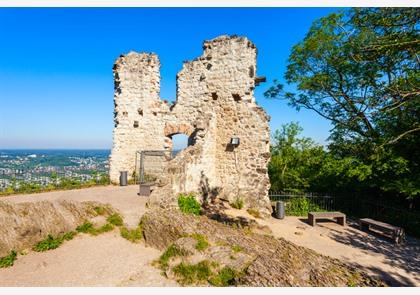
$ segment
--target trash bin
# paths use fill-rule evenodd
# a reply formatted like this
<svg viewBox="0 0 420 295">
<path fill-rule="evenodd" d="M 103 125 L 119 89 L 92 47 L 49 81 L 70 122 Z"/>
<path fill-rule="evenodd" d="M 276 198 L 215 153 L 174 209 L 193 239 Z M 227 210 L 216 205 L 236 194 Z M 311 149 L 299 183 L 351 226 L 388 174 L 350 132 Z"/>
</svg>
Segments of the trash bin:
<svg viewBox="0 0 420 295">
<path fill-rule="evenodd" d="M 276 203 L 275 214 L 275 218 L 279 219 L 283 219 L 285 215 L 285 211 L 284 202 L 280 201 L 277 201 Z"/>
<path fill-rule="evenodd" d="M 127 182 L 127 178 L 128 172 L 126 171 L 121 171 L 120 174 L 120 186 L 127 186 L 128 180 Z"/>
</svg>

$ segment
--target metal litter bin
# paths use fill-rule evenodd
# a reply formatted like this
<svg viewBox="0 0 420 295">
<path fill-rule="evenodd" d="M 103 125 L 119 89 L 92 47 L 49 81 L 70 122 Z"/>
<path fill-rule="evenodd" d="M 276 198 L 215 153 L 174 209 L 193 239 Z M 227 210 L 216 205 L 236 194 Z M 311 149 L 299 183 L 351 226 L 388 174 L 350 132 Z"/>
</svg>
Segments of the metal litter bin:
<svg viewBox="0 0 420 295">
<path fill-rule="evenodd" d="M 120 186 L 127 186 L 128 180 L 127 181 L 128 177 L 128 172 L 126 171 L 121 171 L 120 174 Z"/>
<path fill-rule="evenodd" d="M 275 214 L 275 218 L 280 219 L 284 219 L 285 213 L 285 209 L 284 202 L 280 201 L 277 201 L 276 203 Z"/>
</svg>

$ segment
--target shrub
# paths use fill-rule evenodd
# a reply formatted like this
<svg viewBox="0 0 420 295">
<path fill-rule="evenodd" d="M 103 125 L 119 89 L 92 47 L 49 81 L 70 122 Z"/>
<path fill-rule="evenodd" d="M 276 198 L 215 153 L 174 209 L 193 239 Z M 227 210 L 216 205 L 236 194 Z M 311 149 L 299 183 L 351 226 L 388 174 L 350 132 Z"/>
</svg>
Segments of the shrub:
<svg viewBox="0 0 420 295">
<path fill-rule="evenodd" d="M 244 200 L 240 197 L 239 196 L 234 199 L 234 200 L 230 205 L 234 208 L 238 209 L 242 209 L 244 205 Z"/>
<path fill-rule="evenodd" d="M 201 205 L 195 198 L 193 194 L 184 195 L 186 194 L 180 194 L 178 198 L 178 205 L 180 209 L 183 213 L 190 214 L 199 215 L 201 210 Z"/>
<path fill-rule="evenodd" d="M 14 264 L 14 262 L 17 258 L 17 252 L 13 250 L 11 250 L 9 255 L 0 258 L 0 268 L 4 268 L 13 266 Z"/>
<path fill-rule="evenodd" d="M 123 224 L 123 220 L 121 216 L 117 213 L 115 213 L 111 215 L 107 218 L 107 221 L 111 224 L 115 225 L 116 226 L 122 226 Z"/>
<path fill-rule="evenodd" d="M 134 243 L 135 243 L 141 240 L 142 238 L 142 230 L 140 226 L 136 227 L 138 228 L 132 229 L 128 229 L 125 227 L 121 227 L 120 230 L 120 235 L 124 238 Z"/>
</svg>

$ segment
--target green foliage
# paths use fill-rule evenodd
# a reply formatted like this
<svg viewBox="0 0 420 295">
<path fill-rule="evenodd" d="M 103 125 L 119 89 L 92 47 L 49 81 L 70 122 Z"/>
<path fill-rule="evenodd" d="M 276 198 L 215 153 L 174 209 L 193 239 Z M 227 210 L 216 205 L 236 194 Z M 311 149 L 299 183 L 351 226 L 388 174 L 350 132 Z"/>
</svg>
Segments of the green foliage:
<svg viewBox="0 0 420 295">
<path fill-rule="evenodd" d="M 13 250 L 11 250 L 9 255 L 0 258 L 0 268 L 4 268 L 13 266 L 14 264 L 14 262 L 17 258 L 17 252 Z"/>
<path fill-rule="evenodd" d="M 234 208 L 238 209 L 242 209 L 244 205 L 244 199 L 239 196 L 238 195 L 230 205 Z"/>
<path fill-rule="evenodd" d="M 268 97 L 286 99 L 290 105 L 298 109 L 305 108 L 315 112 L 332 123 L 333 127 L 329 140 L 328 152 L 324 151 L 319 155 L 311 149 L 305 149 L 310 153 L 308 159 L 315 162 L 306 166 L 302 157 L 298 157 L 303 163 L 288 165 L 291 153 L 273 156 L 270 176 L 274 179 L 274 189 L 290 188 L 302 191 L 306 190 L 325 189 L 339 191 L 356 191 L 379 195 L 387 194 L 412 200 L 420 196 L 420 135 L 420 112 L 418 47 L 419 33 L 419 13 L 417 8 L 354 8 L 343 12 L 331 14 L 314 22 L 305 38 L 292 48 L 285 77 L 287 82 L 298 90 L 294 92 L 286 92 L 283 86 L 277 83 L 264 94 Z M 320 173 L 315 169 L 319 160 Z M 316 173 L 311 178 L 310 169 Z M 287 169 L 284 174 L 282 168 Z"/>
<path fill-rule="evenodd" d="M 298 136 L 303 130 L 296 121 L 291 123 L 282 125 L 281 130 L 276 130 L 273 138 L 271 150 L 272 155 L 268 169 L 271 185 L 271 189 L 275 191 L 290 191 L 301 192 L 311 187 L 311 180 L 318 172 L 326 155 L 322 147 L 315 144 L 312 139 Z"/>
<path fill-rule="evenodd" d="M 125 227 L 121 227 L 120 229 L 120 233 L 122 237 L 134 243 L 136 243 L 142 239 L 142 230 L 140 226 L 136 227 L 138 228 L 132 229 L 128 229 Z"/>
<path fill-rule="evenodd" d="M 206 237 L 200 234 L 196 233 L 195 233 L 190 236 L 193 238 L 197 241 L 196 249 L 200 251 L 202 251 L 208 248 L 209 247 L 209 243 Z"/>
<path fill-rule="evenodd" d="M 233 269 L 229 267 L 225 266 L 220 271 L 215 271 L 214 268 L 217 268 L 218 264 L 207 260 L 204 260 L 196 264 L 190 264 L 182 262 L 173 268 L 174 274 L 178 277 L 177 281 L 183 285 L 194 285 L 206 283 L 209 283 L 214 286 L 224 287 L 229 286 L 234 286 L 237 278 L 241 275 Z"/>
<path fill-rule="evenodd" d="M 107 223 L 103 225 L 98 229 L 99 234 L 100 233 L 102 233 L 112 231 L 114 229 L 114 225 L 109 223 Z"/>
<path fill-rule="evenodd" d="M 86 221 L 81 225 L 76 228 L 76 231 L 82 233 L 90 233 L 92 234 L 95 230 L 93 224 L 90 222 Z"/>
<path fill-rule="evenodd" d="M 123 218 L 118 213 L 114 213 L 107 218 L 108 223 L 109 223 L 116 226 L 122 226 L 123 224 Z"/>
<path fill-rule="evenodd" d="M 169 260 L 174 257 L 187 255 L 187 253 L 175 245 L 173 244 L 171 245 L 170 245 L 160 257 L 158 261 L 159 267 L 164 270 L 166 270 L 168 267 Z"/>
<path fill-rule="evenodd" d="M 101 206 L 97 206 L 92 209 L 99 215 L 104 215 L 106 212 L 105 208 Z"/>
<path fill-rule="evenodd" d="M 295 198 L 291 198 L 287 203 L 286 201 L 285 211 L 286 215 L 295 216 L 305 216 L 310 212 L 324 211 L 315 204 L 311 202 L 308 198 L 304 197 L 293 197 Z"/>
<path fill-rule="evenodd" d="M 58 235 L 57 237 L 54 237 L 50 234 L 43 240 L 37 243 L 33 248 L 34 251 L 41 252 L 58 248 L 64 241 L 68 241 L 74 238 L 74 236 L 78 233 L 72 232 L 68 232 L 62 235 Z"/>
<path fill-rule="evenodd" d="M 238 245 L 234 245 L 231 247 L 232 249 L 235 253 L 242 252 L 243 250 L 244 249 L 240 246 Z"/>
<path fill-rule="evenodd" d="M 82 233 L 87 233 L 95 236 L 103 233 L 111 231 L 114 229 L 114 225 L 110 223 L 107 223 L 102 226 L 99 228 L 95 228 L 93 224 L 90 222 L 86 221 L 81 225 L 76 228 L 76 231 Z"/>
<path fill-rule="evenodd" d="M 109 176 L 105 174 L 98 174 L 98 179 L 96 179 L 96 175 L 92 180 L 86 182 L 82 182 L 78 179 L 74 178 L 58 178 L 56 173 L 52 173 L 51 178 L 53 182 L 45 186 L 41 185 L 38 183 L 22 181 L 18 181 L 14 179 L 9 187 L 5 190 L 0 192 L 0 196 L 4 195 L 17 194 L 24 194 L 44 192 L 58 190 L 67 190 L 85 188 L 101 185 L 106 185 L 110 184 Z"/>
<path fill-rule="evenodd" d="M 201 210 L 201 206 L 199 202 L 196 200 L 194 195 L 192 194 L 184 195 L 186 194 L 180 194 L 178 197 L 178 205 L 180 209 L 183 213 L 189 214 L 200 215 Z"/>
<path fill-rule="evenodd" d="M 220 270 L 217 275 L 212 277 L 209 281 L 212 285 L 222 287 L 232 286 L 235 285 L 235 280 L 238 276 L 238 273 L 233 269 L 229 267 L 226 266 Z"/>
<path fill-rule="evenodd" d="M 188 285 L 206 282 L 209 278 L 211 276 L 212 272 L 209 261 L 205 260 L 193 265 L 189 264 L 181 263 L 175 267 L 173 269 L 174 274 L 179 277 L 178 282 L 183 285 Z"/>
</svg>

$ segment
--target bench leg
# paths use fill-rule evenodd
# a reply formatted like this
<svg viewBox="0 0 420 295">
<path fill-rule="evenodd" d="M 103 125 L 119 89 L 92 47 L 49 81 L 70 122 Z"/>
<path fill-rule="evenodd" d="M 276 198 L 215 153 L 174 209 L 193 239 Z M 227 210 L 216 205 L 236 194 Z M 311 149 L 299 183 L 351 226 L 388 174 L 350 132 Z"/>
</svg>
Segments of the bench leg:
<svg viewBox="0 0 420 295">
<path fill-rule="evenodd" d="M 369 231 L 370 229 L 370 228 L 369 224 L 361 223 L 360 224 L 360 229 L 363 231 Z"/>
<path fill-rule="evenodd" d="M 338 224 L 343 225 L 341 226 L 346 226 L 346 218 L 344 217 L 337 217 L 336 219 Z"/>
<path fill-rule="evenodd" d="M 316 224 L 316 220 L 314 216 L 309 216 L 308 219 L 308 221 L 311 226 L 315 226 Z"/>
</svg>

